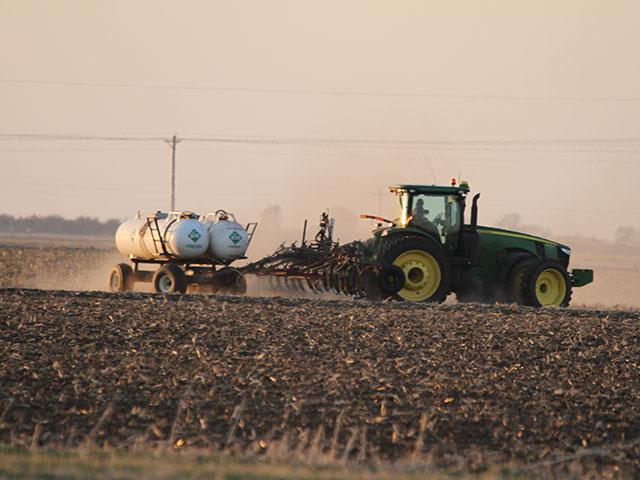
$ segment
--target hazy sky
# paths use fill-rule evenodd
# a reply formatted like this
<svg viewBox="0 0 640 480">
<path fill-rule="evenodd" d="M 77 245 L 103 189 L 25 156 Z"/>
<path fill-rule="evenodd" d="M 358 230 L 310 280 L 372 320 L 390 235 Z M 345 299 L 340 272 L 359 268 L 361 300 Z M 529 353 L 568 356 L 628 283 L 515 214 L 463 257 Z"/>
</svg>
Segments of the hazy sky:
<svg viewBox="0 0 640 480">
<path fill-rule="evenodd" d="M 244 222 L 254 219 L 268 205 L 281 204 L 287 223 L 315 217 L 323 207 L 345 206 L 356 212 L 378 212 L 378 192 L 394 182 L 442 183 L 459 174 L 482 194 L 480 223 L 490 223 L 511 212 L 519 212 L 525 222 L 539 224 L 560 233 L 585 231 L 609 238 L 620 224 L 640 225 L 640 204 L 636 191 L 640 170 L 640 4 L 636 1 L 425 1 L 88 1 L 0 0 L 0 193 L 0 212 L 21 215 L 58 213 L 67 216 L 128 217 L 136 212 L 168 207 L 169 148 L 161 141 L 73 141 L 8 140 L 6 134 L 64 134 L 97 136 L 226 138 L 234 143 L 184 141 L 178 145 L 177 207 L 201 211 L 223 208 L 235 211 Z"/>
</svg>

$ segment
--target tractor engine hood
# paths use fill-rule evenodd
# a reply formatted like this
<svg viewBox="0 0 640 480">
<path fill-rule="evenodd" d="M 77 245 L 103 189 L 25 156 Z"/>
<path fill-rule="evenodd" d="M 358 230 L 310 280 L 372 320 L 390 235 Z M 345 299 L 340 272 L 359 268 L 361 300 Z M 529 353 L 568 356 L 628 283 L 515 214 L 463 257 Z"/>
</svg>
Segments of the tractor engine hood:
<svg viewBox="0 0 640 480">
<path fill-rule="evenodd" d="M 477 229 L 478 233 L 482 236 L 489 236 L 504 237 L 513 239 L 529 241 L 557 247 L 567 255 L 569 255 L 571 251 L 569 246 L 547 239 L 533 235 L 524 233 L 495 227 L 485 226 L 478 226 Z"/>
</svg>

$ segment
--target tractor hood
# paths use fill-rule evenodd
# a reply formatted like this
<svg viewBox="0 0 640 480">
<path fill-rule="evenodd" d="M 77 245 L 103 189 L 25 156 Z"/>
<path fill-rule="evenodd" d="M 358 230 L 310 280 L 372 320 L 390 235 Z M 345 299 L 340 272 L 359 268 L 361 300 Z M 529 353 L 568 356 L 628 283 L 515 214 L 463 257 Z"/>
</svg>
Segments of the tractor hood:
<svg viewBox="0 0 640 480">
<path fill-rule="evenodd" d="M 479 234 L 484 237 L 492 236 L 499 237 L 505 237 L 505 239 L 521 240 L 533 242 L 556 247 L 570 251 L 570 247 L 560 243 L 537 236 L 515 231 L 495 227 L 483 226 L 478 226 L 477 229 Z"/>
</svg>

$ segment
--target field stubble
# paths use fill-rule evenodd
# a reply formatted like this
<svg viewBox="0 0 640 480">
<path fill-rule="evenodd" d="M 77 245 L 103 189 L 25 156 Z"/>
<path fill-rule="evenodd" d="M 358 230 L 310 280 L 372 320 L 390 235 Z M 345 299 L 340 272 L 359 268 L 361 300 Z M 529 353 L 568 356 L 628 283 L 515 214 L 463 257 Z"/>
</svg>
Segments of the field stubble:
<svg viewBox="0 0 640 480">
<path fill-rule="evenodd" d="M 104 289 L 110 267 L 123 259 L 111 247 L 31 243 L 0 246 L 0 443 L 33 448 L 121 447 L 130 448 L 211 449 L 310 462 L 414 462 L 469 471 L 492 466 L 570 473 L 639 475 L 640 376 L 639 313 L 632 311 L 534 310 L 512 306 L 449 305 L 431 306 L 295 299 L 152 295 L 33 291 L 25 287 L 76 290 Z M 596 284 L 576 292 L 581 303 L 638 305 L 625 301 L 637 286 L 634 269 L 625 270 L 609 256 L 605 271 L 596 270 Z M 603 278 L 624 286 L 607 301 Z M 583 293 L 591 288 L 598 294 L 588 302 Z M 622 281 L 619 271 L 627 272 L 633 277 Z"/>
<path fill-rule="evenodd" d="M 133 448 L 163 445 L 172 448 L 211 448 L 254 454 L 322 456 L 343 461 L 396 461 L 414 456 L 435 465 L 474 470 L 491 465 L 528 465 L 551 462 L 566 456 L 583 467 L 639 474 L 640 447 L 635 443 L 640 431 L 640 338 L 638 313 L 547 309 L 543 311 L 508 306 L 430 306 L 255 298 L 58 292 L 5 289 L 0 292 L 0 442 L 16 445 L 60 448 L 87 445 Z"/>
</svg>

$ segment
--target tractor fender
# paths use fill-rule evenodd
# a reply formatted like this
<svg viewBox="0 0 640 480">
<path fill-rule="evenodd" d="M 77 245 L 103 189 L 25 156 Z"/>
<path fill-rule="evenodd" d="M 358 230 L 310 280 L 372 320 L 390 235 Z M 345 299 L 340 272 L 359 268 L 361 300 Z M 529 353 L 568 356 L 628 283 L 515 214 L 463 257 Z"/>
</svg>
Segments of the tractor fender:
<svg viewBox="0 0 640 480">
<path fill-rule="evenodd" d="M 428 239 L 434 242 L 440 247 L 442 247 L 440 241 L 431 234 L 419 228 L 409 226 L 407 227 L 393 227 L 388 229 L 382 234 L 381 239 L 383 240 L 391 237 L 395 237 L 399 235 L 406 236 L 417 236 Z"/>
</svg>

